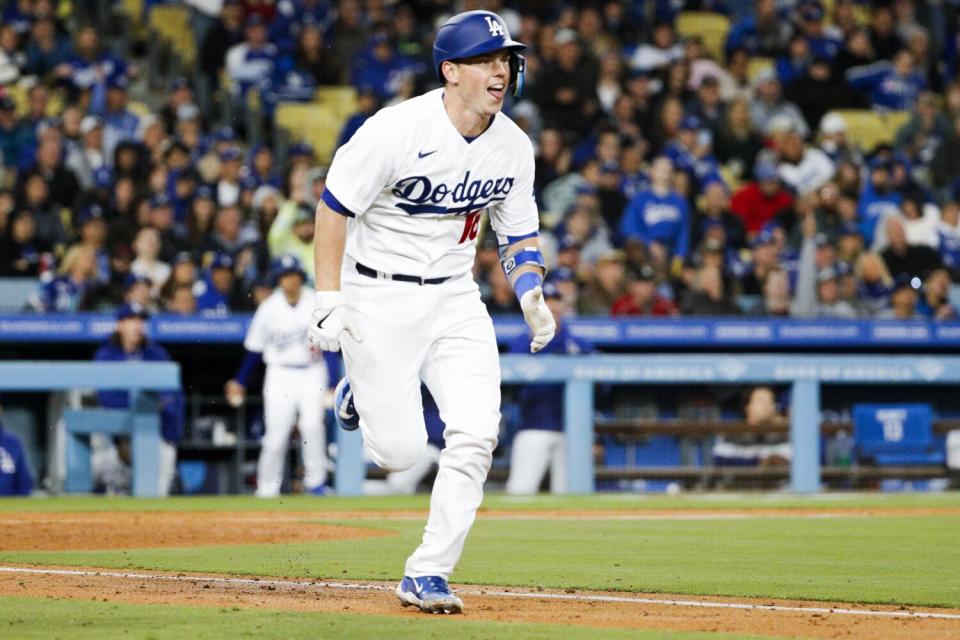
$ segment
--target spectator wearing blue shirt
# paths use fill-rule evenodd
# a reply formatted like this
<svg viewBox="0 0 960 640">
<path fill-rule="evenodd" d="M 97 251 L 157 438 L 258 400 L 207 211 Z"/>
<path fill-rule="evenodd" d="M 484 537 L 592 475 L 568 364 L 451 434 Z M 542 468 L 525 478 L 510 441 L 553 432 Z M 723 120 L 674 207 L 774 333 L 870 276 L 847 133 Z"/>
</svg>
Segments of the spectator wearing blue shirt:
<svg viewBox="0 0 960 640">
<path fill-rule="evenodd" d="M 415 65 L 413 61 L 399 54 L 396 50 L 388 35 L 384 33 L 378 33 L 372 37 L 363 53 L 354 62 L 351 74 L 352 84 L 358 88 L 366 86 L 372 86 L 380 100 L 386 100 L 396 95 L 405 73 L 412 69 Z"/>
<path fill-rule="evenodd" d="M 127 109 L 130 80 L 124 75 L 114 75 L 107 80 L 105 97 L 95 89 L 91 104 L 91 113 L 101 115 L 105 126 L 103 136 L 103 152 L 106 158 L 113 158 L 115 150 L 120 143 L 126 141 L 136 141 L 140 123 L 139 117 Z"/>
<path fill-rule="evenodd" d="M 127 362 L 163 362 L 172 360 L 167 351 L 147 338 L 145 322 L 148 317 L 146 310 L 138 305 L 123 304 L 117 312 L 116 330 L 94 354 L 94 361 Z M 182 391 L 156 394 L 160 412 L 162 441 L 160 449 L 159 481 L 160 495 L 168 495 L 176 473 L 177 443 L 182 439 L 185 417 L 185 406 Z M 98 401 L 102 407 L 120 409 L 128 408 L 130 403 L 129 391 L 99 390 Z M 118 446 L 122 460 L 126 447 Z"/>
<path fill-rule="evenodd" d="M 127 75 L 127 65 L 125 61 L 101 50 L 100 37 L 95 27 L 91 26 L 84 26 L 77 32 L 75 50 L 74 55 L 56 68 L 55 72 L 57 76 L 68 81 L 76 90 L 83 91 L 93 89 L 95 94 L 104 89 L 104 83 L 114 78 Z"/>
<path fill-rule="evenodd" d="M 663 153 L 673 162 L 675 170 L 682 171 L 689 176 L 694 187 L 702 187 L 705 183 L 713 179 L 720 179 L 719 164 L 710 151 L 712 137 L 709 131 L 697 116 L 687 115 L 682 119 L 677 137 L 665 146 Z"/>
<path fill-rule="evenodd" d="M 944 265 L 956 279 L 960 274 L 960 204 L 955 201 L 949 201 L 943 205 L 941 212 L 941 219 L 937 227 L 939 255 Z"/>
<path fill-rule="evenodd" d="M 23 496 L 29 496 L 33 487 L 33 478 L 20 440 L 13 434 L 5 430 L 1 421 L 0 423 L 0 497 Z"/>
<path fill-rule="evenodd" d="M 226 55 L 226 67 L 228 75 L 234 83 L 234 95 L 242 99 L 249 90 L 268 80 L 273 73 L 278 54 L 276 46 L 269 42 L 266 24 L 260 14 L 252 14 L 247 18 L 244 31 L 244 41 L 230 48 Z M 241 99 L 238 103 L 241 108 L 244 104 Z"/>
<path fill-rule="evenodd" d="M 825 15 L 824 7 L 819 0 L 806 0 L 798 5 L 797 15 L 800 32 L 806 40 L 810 54 L 814 57 L 818 57 L 832 60 L 838 55 L 843 43 L 835 33 L 824 28 L 823 22 Z"/>
<path fill-rule="evenodd" d="M 952 321 L 958 319 L 958 312 L 956 307 L 950 303 L 950 293 L 951 281 L 949 271 L 945 268 L 938 268 L 931 271 L 924 280 L 923 287 L 917 305 L 917 314 L 930 320 L 943 321 L 948 320 Z"/>
<path fill-rule="evenodd" d="M 46 17 L 40 19 L 34 24 L 30 41 L 26 48 L 27 70 L 29 74 L 44 77 L 50 72 L 55 70 L 59 65 L 69 60 L 71 54 L 69 42 L 57 33 L 55 24 L 52 18 Z"/>
<path fill-rule="evenodd" d="M 519 391 L 518 398 L 522 423 L 512 442 L 510 472 L 506 487 L 507 493 L 517 495 L 537 493 L 544 476 L 549 468 L 551 493 L 563 493 L 566 489 L 566 469 L 564 427 L 564 392 L 562 384 L 549 383 L 528 384 Z M 543 285 L 543 295 L 557 323 L 557 331 L 553 340 L 539 353 L 576 355 L 589 353 L 594 350 L 589 342 L 571 335 L 564 320 L 571 312 L 555 283 L 548 282 Z M 530 337 L 525 334 L 510 342 L 508 349 L 509 353 L 529 353 Z"/>
<path fill-rule="evenodd" d="M 231 308 L 231 302 L 234 286 L 234 260 L 227 254 L 217 254 L 213 259 L 209 268 L 200 280 L 195 284 L 193 292 L 197 300 L 197 311 L 203 315 L 212 316 L 222 316 L 229 315 Z"/>
<path fill-rule="evenodd" d="M 779 54 L 785 49 L 791 32 L 790 22 L 778 13 L 776 0 L 757 0 L 754 14 L 736 22 L 732 25 L 725 44 L 725 49 L 728 59 L 734 50 L 742 49 L 755 56 L 766 56 L 771 57 Z"/>
<path fill-rule="evenodd" d="M 927 84 L 922 74 L 916 70 L 913 55 L 910 51 L 904 49 L 897 53 L 892 62 L 882 61 L 869 65 L 851 68 L 847 73 L 847 80 L 852 87 L 865 93 L 874 108 L 894 110 L 912 110 L 921 92 L 927 89 Z"/>
<path fill-rule="evenodd" d="M 870 161 L 869 168 L 869 176 L 865 183 L 858 202 L 858 218 L 865 246 L 870 248 L 873 244 L 878 225 L 886 216 L 897 215 L 902 201 L 902 195 L 893 189 L 892 178 L 892 164 L 889 159 L 878 157 Z"/>
<path fill-rule="evenodd" d="M 637 239 L 648 245 L 655 244 L 661 245 L 668 255 L 678 258 L 684 258 L 689 253 L 690 213 L 686 200 L 672 188 L 674 168 L 670 157 L 660 156 L 654 160 L 649 171 L 650 187 L 639 192 L 629 203 L 622 218 L 620 232 L 624 240 Z"/>
<path fill-rule="evenodd" d="M 347 119 L 342 128 L 338 137 L 337 144 L 337 148 L 346 144 L 363 124 L 369 118 L 380 108 L 380 102 L 375 89 L 371 86 L 361 86 L 358 90 L 358 110 Z"/>
<path fill-rule="evenodd" d="M 71 313 L 82 309 L 87 295 L 92 292 L 98 277 L 97 258 L 94 249 L 88 246 L 78 244 L 71 247 L 64 257 L 58 276 L 42 283 L 38 291 L 30 296 L 29 304 L 34 311 L 45 313 L 55 312 L 64 313 Z"/>
<path fill-rule="evenodd" d="M 24 148 L 30 144 L 31 133 L 28 128 L 22 126 L 17 122 L 16 113 L 16 106 L 11 98 L 5 95 L 0 95 L 0 164 L 10 168 L 16 168 Z"/>
</svg>

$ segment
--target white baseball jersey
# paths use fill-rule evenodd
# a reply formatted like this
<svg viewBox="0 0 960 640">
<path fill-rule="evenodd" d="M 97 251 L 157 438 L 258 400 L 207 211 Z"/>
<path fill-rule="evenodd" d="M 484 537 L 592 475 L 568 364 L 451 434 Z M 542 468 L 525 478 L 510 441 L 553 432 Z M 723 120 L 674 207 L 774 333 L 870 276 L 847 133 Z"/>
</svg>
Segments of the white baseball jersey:
<svg viewBox="0 0 960 640">
<path fill-rule="evenodd" d="M 532 145 L 526 135 L 506 116 L 498 112 L 485 132 L 468 142 L 455 128 L 445 110 L 441 88 L 381 110 L 365 122 L 349 142 L 337 151 L 327 178 L 325 200 L 346 209 L 354 216 L 344 252 L 348 258 L 383 272 L 428 277 L 457 276 L 471 271 L 474 263 L 476 237 L 482 211 L 487 211 L 501 244 L 538 231 L 539 221 L 533 193 L 534 165 Z"/>
<path fill-rule="evenodd" d="M 262 353 L 265 365 L 304 366 L 314 363 L 319 358 L 312 353 L 307 338 L 307 330 L 312 318 L 313 300 L 305 289 L 295 307 L 290 305 L 282 291 L 276 289 L 257 309 L 248 328 L 243 347 L 249 350 Z"/>
</svg>

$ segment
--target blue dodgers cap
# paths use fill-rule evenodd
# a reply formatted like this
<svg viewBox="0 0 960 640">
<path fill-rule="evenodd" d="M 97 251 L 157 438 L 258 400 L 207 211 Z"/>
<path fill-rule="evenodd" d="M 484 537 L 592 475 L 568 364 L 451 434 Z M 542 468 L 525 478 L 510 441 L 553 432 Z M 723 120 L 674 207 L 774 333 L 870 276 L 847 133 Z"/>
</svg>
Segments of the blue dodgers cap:
<svg viewBox="0 0 960 640">
<path fill-rule="evenodd" d="M 559 267 L 547 273 L 546 281 L 554 283 L 563 282 L 571 282 L 575 280 L 575 275 L 572 269 L 568 267 Z"/>
<path fill-rule="evenodd" d="M 813 240 L 816 247 L 820 248 L 823 247 L 832 246 L 832 242 L 829 236 L 825 233 L 820 232 L 815 235 Z"/>
<path fill-rule="evenodd" d="M 75 221 L 75 225 L 79 227 L 93 220 L 104 220 L 104 212 L 102 208 L 99 204 L 93 203 L 78 211 Z"/>
<path fill-rule="evenodd" d="M 217 129 L 214 135 L 216 142 L 230 142 L 236 140 L 237 136 L 233 128 L 227 124 Z"/>
<path fill-rule="evenodd" d="M 116 313 L 116 320 L 119 321 L 135 317 L 143 319 L 149 319 L 149 314 L 146 308 L 136 303 L 125 303 L 119 307 Z"/>
<path fill-rule="evenodd" d="M 245 21 L 245 26 L 248 27 L 261 26 L 265 26 L 266 22 L 261 14 L 257 13 L 253 13 L 248 15 Z"/>
<path fill-rule="evenodd" d="M 862 233 L 859 227 L 855 223 L 851 222 L 845 222 L 840 226 L 839 230 L 838 235 L 842 236 L 847 235 L 856 235 L 862 237 Z"/>
<path fill-rule="evenodd" d="M 242 154 L 239 148 L 235 146 L 231 146 L 222 150 L 219 155 L 219 161 L 224 162 L 233 161 L 242 159 Z"/>
<path fill-rule="evenodd" d="M 302 141 L 290 147 L 287 153 L 287 158 L 304 157 L 314 158 L 315 154 L 313 146 L 307 142 Z"/>
<path fill-rule="evenodd" d="M 916 291 L 920 289 L 922 285 L 922 281 L 919 277 L 904 273 L 900 273 L 895 279 L 894 286 L 894 291 L 903 288 L 908 288 Z"/>
<path fill-rule="evenodd" d="M 520 51 L 528 48 L 525 44 L 512 40 L 507 25 L 498 14 L 488 11 L 476 10 L 460 13 L 450 18 L 438 28 L 433 48 L 433 66 L 440 82 L 445 81 L 441 72 L 441 65 L 445 61 L 467 58 L 502 49 L 513 51 Z"/>
<path fill-rule="evenodd" d="M 211 187 L 207 185 L 202 184 L 197 186 L 194 190 L 193 197 L 194 200 L 202 199 L 206 199 L 213 200 L 214 196 L 213 191 Z"/>
<path fill-rule="evenodd" d="M 232 257 L 224 253 L 217 253 L 214 257 L 210 265 L 210 269 L 228 269 L 232 270 L 234 265 L 234 261 Z"/>
<path fill-rule="evenodd" d="M 757 181 L 769 181 L 778 179 L 777 167 L 773 163 L 765 162 L 760 162 L 755 167 L 754 174 Z"/>
<path fill-rule="evenodd" d="M 128 90 L 130 86 L 130 80 L 125 74 L 115 74 L 108 79 L 107 83 L 108 89 L 113 89 Z"/>
<path fill-rule="evenodd" d="M 95 170 L 93 175 L 95 188 L 102 189 L 111 187 L 113 182 L 113 176 L 111 171 L 107 166 L 102 166 Z"/>
<path fill-rule="evenodd" d="M 152 286 L 152 280 L 146 276 L 133 273 L 129 273 L 124 280 L 124 289 L 128 290 L 136 284 L 145 284 L 148 286 Z"/>
<path fill-rule="evenodd" d="M 168 207 L 172 206 L 169 196 L 165 193 L 157 193 L 150 198 L 149 203 L 150 208 L 154 209 L 159 208 Z"/>
<path fill-rule="evenodd" d="M 562 295 L 559 289 L 554 282 L 547 281 L 542 286 L 542 292 L 544 299 L 562 299 Z"/>
<path fill-rule="evenodd" d="M 174 255 L 171 261 L 171 264 L 174 265 L 185 263 L 193 263 L 193 259 L 191 254 L 187 251 L 180 251 Z"/>
<path fill-rule="evenodd" d="M 775 237 L 773 232 L 768 229 L 764 229 L 758 234 L 754 238 L 751 244 L 754 247 L 771 244 L 775 243 Z"/>
<path fill-rule="evenodd" d="M 693 115 L 686 115 L 682 120 L 680 124 L 680 130 L 697 130 L 701 129 L 702 125 L 700 120 L 697 116 Z"/>
</svg>

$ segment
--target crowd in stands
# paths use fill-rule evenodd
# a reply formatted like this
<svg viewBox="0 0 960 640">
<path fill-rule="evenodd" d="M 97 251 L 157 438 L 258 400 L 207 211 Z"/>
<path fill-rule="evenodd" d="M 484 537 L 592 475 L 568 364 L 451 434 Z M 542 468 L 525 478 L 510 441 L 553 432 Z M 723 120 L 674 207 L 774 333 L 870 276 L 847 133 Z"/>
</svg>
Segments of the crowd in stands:
<svg viewBox="0 0 960 640">
<path fill-rule="evenodd" d="M 143 86 L 145 60 L 58 8 L 53 0 L 8 0 L 0 20 L 0 275 L 39 278 L 30 306 L 39 313 L 113 309 L 125 302 L 175 314 L 222 314 L 251 310 L 273 289 L 266 268 L 280 254 L 294 254 L 312 274 L 313 213 L 327 174 L 310 145 L 299 141 L 278 157 L 269 116 L 283 100 L 310 100 L 317 86 L 353 84 L 359 107 L 340 132 L 341 145 L 375 110 L 437 85 L 430 52 L 436 23 L 456 11 L 488 7 L 504 16 L 515 39 L 529 44 L 525 94 L 504 109 L 532 139 L 536 152 L 535 194 L 542 213 L 542 238 L 551 281 L 577 313 L 624 316 L 727 315 L 846 318 L 957 319 L 948 292 L 960 278 L 960 5 L 926 0 L 831 1 L 809 0 L 605 2 L 374 2 L 318 0 L 190 1 L 198 50 L 196 74 L 170 79 L 161 99 L 136 96 L 156 110 L 131 110 L 131 91 Z M 517 302 L 500 269 L 495 236 L 486 232 L 478 244 L 475 272 L 491 313 L 518 313 Z M 891 143 L 862 148 L 837 109 L 911 112 Z M 721 52 L 713 55 L 698 35 L 681 37 L 675 23 L 681 10 L 714 11 L 729 16 L 731 27 Z M 242 112 L 249 91 L 259 91 L 267 124 L 266 144 L 249 144 Z M 234 120 L 197 105 L 198 77 L 230 98 Z"/>
</svg>

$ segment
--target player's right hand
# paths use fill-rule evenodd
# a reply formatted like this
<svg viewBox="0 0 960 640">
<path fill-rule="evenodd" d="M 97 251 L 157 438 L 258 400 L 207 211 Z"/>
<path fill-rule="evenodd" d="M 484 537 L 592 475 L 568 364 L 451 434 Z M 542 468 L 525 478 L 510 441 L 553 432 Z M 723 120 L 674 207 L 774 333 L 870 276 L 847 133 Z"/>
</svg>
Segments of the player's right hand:
<svg viewBox="0 0 960 640">
<path fill-rule="evenodd" d="M 308 338 L 310 343 L 326 351 L 340 351 L 340 336 L 345 330 L 357 342 L 363 341 L 357 329 L 347 317 L 344 297 L 341 291 L 317 291 L 312 320 L 308 332 Z"/>
<path fill-rule="evenodd" d="M 231 407 L 238 408 L 244 403 L 245 399 L 246 390 L 244 386 L 235 380 L 231 379 L 226 382 L 224 389 L 224 393 Z"/>
</svg>

